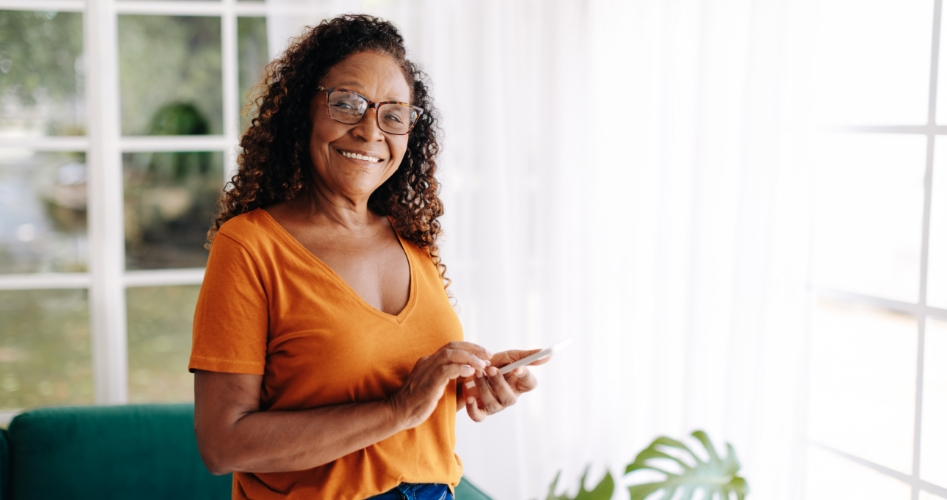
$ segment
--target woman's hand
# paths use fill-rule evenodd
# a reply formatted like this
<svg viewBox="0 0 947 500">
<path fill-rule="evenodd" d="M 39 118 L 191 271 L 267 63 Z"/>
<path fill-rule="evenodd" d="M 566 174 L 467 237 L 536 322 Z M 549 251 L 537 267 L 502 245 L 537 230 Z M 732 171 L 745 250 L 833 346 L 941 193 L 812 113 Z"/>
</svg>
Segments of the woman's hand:
<svg viewBox="0 0 947 500">
<path fill-rule="evenodd" d="M 475 344 L 466 342 L 450 342 L 431 355 L 420 358 L 398 391 L 387 399 L 399 424 L 406 429 L 416 427 L 425 421 L 433 412 L 438 402 L 444 395 L 448 381 L 460 377 L 468 377 L 490 366 L 491 354 L 483 348 Z"/>
<path fill-rule="evenodd" d="M 520 394 L 533 390 L 538 384 L 538 379 L 525 367 L 520 367 L 504 375 L 499 375 L 499 368 L 536 353 L 541 349 L 532 350 L 513 350 L 501 352 L 491 358 L 491 366 L 482 371 L 478 370 L 475 376 L 469 376 L 463 382 L 463 395 L 469 417 L 476 422 L 483 421 L 487 416 L 498 412 L 509 406 L 515 404 Z M 549 356 L 531 363 L 527 366 L 536 366 L 547 362 L 552 357 Z M 471 379 L 476 384 L 473 388 L 467 386 Z"/>
</svg>

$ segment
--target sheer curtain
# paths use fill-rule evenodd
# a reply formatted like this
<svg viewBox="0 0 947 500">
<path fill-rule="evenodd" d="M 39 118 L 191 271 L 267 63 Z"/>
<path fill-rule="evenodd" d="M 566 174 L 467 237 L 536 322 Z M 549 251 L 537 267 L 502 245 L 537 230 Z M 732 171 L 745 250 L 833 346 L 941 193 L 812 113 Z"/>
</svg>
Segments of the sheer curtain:
<svg viewBox="0 0 947 500">
<path fill-rule="evenodd" d="M 441 177 L 446 208 L 443 248 L 453 291 L 468 339 L 494 350 L 545 346 L 570 336 L 575 343 L 538 372 L 542 385 L 510 409 L 478 425 L 458 414 L 458 449 L 468 477 L 498 499 L 542 498 L 557 471 L 564 471 L 560 483 L 574 493 L 583 468 L 591 463 L 594 481 L 608 468 L 619 477 L 636 453 L 660 433 L 679 438 L 703 428 L 721 449 L 726 441 L 734 445 L 755 498 L 799 498 L 802 470 L 804 352 L 806 331 L 810 177 L 806 155 L 806 81 L 801 77 L 807 60 L 805 4 L 788 0 L 765 0 L 415 1 L 314 2 L 310 19 L 280 14 L 279 5 L 295 0 L 268 0 L 270 48 L 276 53 L 301 26 L 342 12 L 370 12 L 400 25 L 412 55 L 430 74 L 445 133 Z M 613 498 L 628 498 L 620 486 Z"/>
</svg>

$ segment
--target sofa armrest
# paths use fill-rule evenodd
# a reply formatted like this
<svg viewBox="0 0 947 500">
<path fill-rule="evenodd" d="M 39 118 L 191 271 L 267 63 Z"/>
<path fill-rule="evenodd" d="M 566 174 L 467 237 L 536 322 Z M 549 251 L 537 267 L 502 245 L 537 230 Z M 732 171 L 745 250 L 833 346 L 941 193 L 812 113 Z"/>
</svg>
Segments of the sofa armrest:
<svg viewBox="0 0 947 500">
<path fill-rule="evenodd" d="M 0 429 L 0 500 L 6 500 L 9 496 L 9 484 L 10 454 L 8 438 L 6 429 Z"/>
<path fill-rule="evenodd" d="M 491 498 L 478 488 L 471 483 L 465 478 L 462 477 L 459 485 L 455 489 L 455 496 L 456 500 L 491 500 Z"/>
</svg>

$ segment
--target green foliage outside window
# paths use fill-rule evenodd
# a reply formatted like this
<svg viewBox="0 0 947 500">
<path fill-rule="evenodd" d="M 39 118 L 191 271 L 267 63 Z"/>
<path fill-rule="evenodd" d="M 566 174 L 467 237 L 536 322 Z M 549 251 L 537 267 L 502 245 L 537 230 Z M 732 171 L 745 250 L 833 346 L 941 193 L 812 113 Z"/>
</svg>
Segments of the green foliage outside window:
<svg viewBox="0 0 947 500">
<path fill-rule="evenodd" d="M 173 103 L 188 103 L 207 119 L 207 130 L 202 133 L 219 134 L 223 132 L 221 21 L 219 17 L 120 15 L 118 19 L 118 44 L 120 79 L 122 134 L 127 135 L 153 134 L 154 119 L 159 110 Z"/>
<path fill-rule="evenodd" d="M 15 11 L 0 10 L 0 131 L 31 135 L 37 132 L 46 135 L 84 135 L 85 129 L 82 104 L 84 92 L 82 53 L 82 15 L 78 13 Z"/>
<path fill-rule="evenodd" d="M 37 97 L 43 95 L 54 100 L 69 99 L 77 93 L 77 81 L 81 87 L 81 64 L 75 64 L 82 52 L 82 15 L 75 13 L 68 13 L 25 11 L 0 11 L 0 94 L 8 93 L 20 100 L 25 105 L 37 104 Z M 56 74 L 56 78 L 48 77 Z"/>
</svg>

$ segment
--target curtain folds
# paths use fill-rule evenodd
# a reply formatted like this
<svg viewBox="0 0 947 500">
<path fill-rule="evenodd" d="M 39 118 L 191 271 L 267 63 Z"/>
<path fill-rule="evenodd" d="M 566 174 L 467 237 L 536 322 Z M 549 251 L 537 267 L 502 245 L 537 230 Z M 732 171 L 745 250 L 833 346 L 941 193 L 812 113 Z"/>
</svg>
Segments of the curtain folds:
<svg viewBox="0 0 947 500">
<path fill-rule="evenodd" d="M 574 492 L 583 469 L 591 463 L 590 479 L 597 480 L 607 467 L 619 477 L 636 453 L 659 434 L 681 438 L 696 428 L 706 430 L 718 446 L 733 443 L 756 499 L 800 498 L 804 412 L 804 350 L 807 327 L 810 182 L 805 68 L 808 58 L 806 4 L 787 0 L 601 0 L 365 1 L 314 2 L 310 19 L 269 16 L 270 47 L 276 50 L 303 25 L 342 12 L 368 12 L 390 19 L 402 28 L 412 56 L 429 72 L 445 135 L 440 177 L 445 205 L 443 253 L 467 338 L 494 351 L 546 346 L 570 336 L 575 342 L 548 365 L 536 369 L 542 384 L 514 407 L 477 425 L 458 414 L 458 450 L 468 476 L 496 498 L 542 498 L 557 471 L 563 471 L 560 483 Z"/>
</svg>

